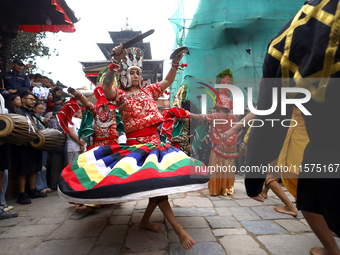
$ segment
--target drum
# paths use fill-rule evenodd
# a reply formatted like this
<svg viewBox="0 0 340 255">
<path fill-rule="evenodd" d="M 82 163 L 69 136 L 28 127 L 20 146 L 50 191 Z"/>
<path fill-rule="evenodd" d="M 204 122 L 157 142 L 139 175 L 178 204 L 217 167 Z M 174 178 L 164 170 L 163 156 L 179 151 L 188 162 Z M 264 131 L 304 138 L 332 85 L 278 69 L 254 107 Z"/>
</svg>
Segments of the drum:
<svg viewBox="0 0 340 255">
<path fill-rule="evenodd" d="M 37 136 L 37 138 L 30 142 L 32 147 L 43 151 L 54 151 L 59 149 L 65 146 L 67 138 L 66 135 L 55 129 L 47 129 L 40 131 Z"/>
<path fill-rule="evenodd" d="M 9 143 L 18 144 L 18 145 L 22 144 L 27 143 L 37 138 L 38 129 L 36 125 L 30 121 L 28 121 L 29 119 L 25 116 L 17 114 L 0 114 L 0 139 Z"/>
</svg>

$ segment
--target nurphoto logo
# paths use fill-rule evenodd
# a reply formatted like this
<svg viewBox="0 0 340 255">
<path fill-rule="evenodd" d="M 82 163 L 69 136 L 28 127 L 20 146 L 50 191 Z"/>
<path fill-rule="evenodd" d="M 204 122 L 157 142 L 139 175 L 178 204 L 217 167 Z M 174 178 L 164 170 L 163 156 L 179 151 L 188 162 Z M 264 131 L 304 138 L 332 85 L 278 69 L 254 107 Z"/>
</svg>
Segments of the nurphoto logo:
<svg viewBox="0 0 340 255">
<path fill-rule="evenodd" d="M 281 115 L 285 117 L 287 113 L 286 109 L 288 105 L 293 105 L 299 109 L 304 115 L 311 115 L 311 113 L 302 105 L 311 99 L 311 94 L 309 90 L 303 88 L 291 87 L 281 87 Z M 244 115 L 244 105 L 245 100 L 243 91 L 238 87 L 234 85 L 228 84 L 215 84 L 214 88 L 220 89 L 223 88 L 229 89 L 232 94 L 233 98 L 233 115 Z M 256 115 L 261 116 L 265 116 L 274 113 L 278 106 L 278 88 L 272 88 L 272 104 L 270 108 L 265 110 L 260 110 L 256 109 L 253 105 L 253 87 L 246 87 L 249 111 Z M 243 126 L 250 125 L 254 127 L 262 127 L 265 122 L 271 122 L 271 126 L 274 127 L 275 123 L 278 122 L 284 127 L 294 127 L 298 124 L 296 120 L 292 119 L 286 119 L 282 120 L 276 119 L 252 119 L 247 123 L 243 122 Z M 202 115 L 207 113 L 207 98 L 206 94 L 202 94 L 201 97 L 202 101 L 201 102 Z M 213 120 L 213 126 L 227 124 L 230 120 L 218 119 Z M 287 95 L 297 93 L 303 94 L 306 96 L 303 98 L 287 98 Z M 241 122 L 233 123 L 231 119 L 231 127 L 232 126 Z M 217 94 L 216 90 L 212 91 Z M 214 89 L 210 87 L 212 90 Z"/>
</svg>

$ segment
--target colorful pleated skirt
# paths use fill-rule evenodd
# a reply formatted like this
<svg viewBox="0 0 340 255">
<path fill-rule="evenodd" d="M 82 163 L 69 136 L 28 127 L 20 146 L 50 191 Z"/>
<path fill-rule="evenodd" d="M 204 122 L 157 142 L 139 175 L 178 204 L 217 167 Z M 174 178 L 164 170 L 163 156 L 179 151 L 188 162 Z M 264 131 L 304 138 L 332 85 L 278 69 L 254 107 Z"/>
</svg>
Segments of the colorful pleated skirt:
<svg viewBox="0 0 340 255">
<path fill-rule="evenodd" d="M 102 146 L 93 149 L 80 155 L 62 171 L 59 181 L 58 191 L 60 196 L 70 202 L 88 204 L 110 204 L 138 200 L 153 197 L 198 190 L 206 188 L 209 180 L 209 173 L 204 171 L 205 167 L 203 163 L 187 156 L 184 152 L 170 145 L 139 144 L 131 146 L 124 145 Z"/>
</svg>

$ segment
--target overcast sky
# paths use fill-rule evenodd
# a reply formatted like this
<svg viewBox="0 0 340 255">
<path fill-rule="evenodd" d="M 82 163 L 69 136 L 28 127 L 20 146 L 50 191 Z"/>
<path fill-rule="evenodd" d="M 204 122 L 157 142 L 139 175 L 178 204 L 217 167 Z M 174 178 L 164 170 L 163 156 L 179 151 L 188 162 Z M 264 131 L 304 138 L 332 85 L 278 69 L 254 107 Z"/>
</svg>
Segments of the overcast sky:
<svg viewBox="0 0 340 255">
<path fill-rule="evenodd" d="M 56 34 L 48 33 L 48 38 L 44 41 L 51 49 L 56 48 L 60 56 L 54 56 L 37 60 L 37 66 L 45 72 L 43 73 L 55 81 L 59 80 L 65 85 L 79 88 L 85 85 L 89 88 L 90 82 L 86 78 L 79 61 L 85 61 L 106 60 L 96 43 L 108 43 L 112 42 L 110 37 L 108 31 L 120 31 L 124 26 L 128 17 L 130 27 L 135 31 L 140 31 L 145 32 L 151 29 L 155 29 L 155 33 L 143 40 L 151 43 L 152 58 L 156 60 L 168 59 L 171 53 L 175 43 L 175 33 L 169 20 L 168 20 L 175 12 L 180 4 L 180 0 L 145 0 L 141 1 L 133 0 L 118 1 L 108 0 L 99 0 L 95 1 L 91 0 L 66 0 L 67 4 L 74 12 L 76 17 L 80 19 L 75 25 L 76 33 L 66 33 L 60 32 Z M 186 15 L 192 15 L 193 11 L 189 9 L 196 9 L 198 0 L 186 0 L 186 5 L 190 6 Z"/>
</svg>

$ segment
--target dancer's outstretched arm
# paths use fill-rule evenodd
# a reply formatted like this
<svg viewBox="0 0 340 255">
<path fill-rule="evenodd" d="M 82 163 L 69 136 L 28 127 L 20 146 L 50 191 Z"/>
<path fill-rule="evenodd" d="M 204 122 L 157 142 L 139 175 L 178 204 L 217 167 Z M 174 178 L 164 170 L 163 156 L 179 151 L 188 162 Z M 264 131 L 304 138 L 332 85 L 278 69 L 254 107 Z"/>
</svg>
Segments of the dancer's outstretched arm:
<svg viewBox="0 0 340 255">
<path fill-rule="evenodd" d="M 105 75 L 102 86 L 103 91 L 107 99 L 108 98 L 115 98 L 116 94 L 116 90 L 112 85 L 114 84 L 114 80 L 116 73 L 117 68 L 116 70 L 114 67 L 111 71 L 109 67 L 109 69 Z M 123 47 L 121 43 L 120 45 L 112 49 L 112 51 L 116 53 L 113 60 L 113 65 L 117 65 L 118 66 L 122 58 L 123 59 L 127 54 L 127 52 Z"/>
<path fill-rule="evenodd" d="M 176 76 L 178 67 L 179 67 L 179 64 L 182 58 L 184 53 L 189 51 L 185 50 L 182 50 L 184 51 L 179 52 L 173 60 L 172 63 L 172 67 L 168 73 L 165 79 L 160 82 L 160 87 L 163 91 L 169 87 L 173 82 Z"/>
</svg>

